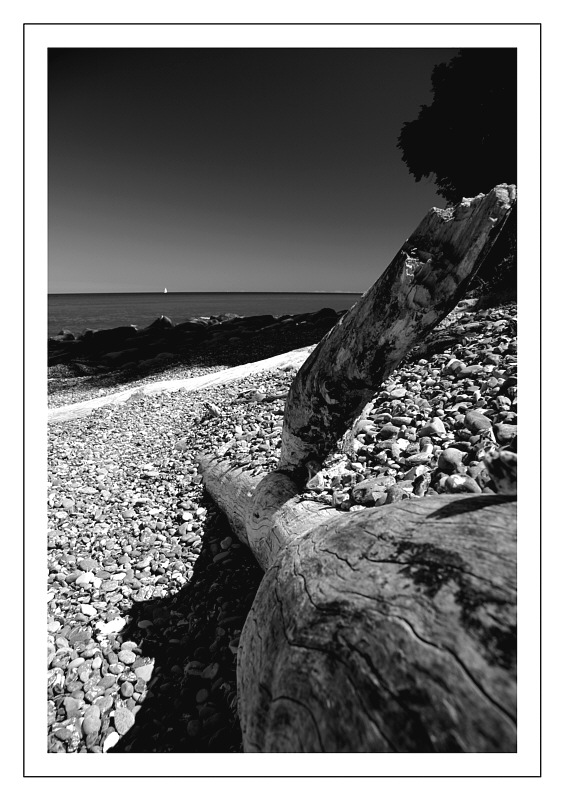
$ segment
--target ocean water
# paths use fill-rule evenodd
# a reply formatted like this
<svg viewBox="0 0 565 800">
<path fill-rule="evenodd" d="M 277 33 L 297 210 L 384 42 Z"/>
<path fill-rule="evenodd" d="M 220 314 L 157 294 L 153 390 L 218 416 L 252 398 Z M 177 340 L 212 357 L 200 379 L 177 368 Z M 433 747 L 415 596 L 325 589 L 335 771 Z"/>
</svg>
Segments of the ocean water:
<svg viewBox="0 0 565 800">
<path fill-rule="evenodd" d="M 103 329 L 132 324 L 144 327 L 150 324 L 161 315 L 168 316 L 176 325 L 192 317 L 207 316 L 230 312 L 244 316 L 267 314 L 279 315 L 310 312 L 330 307 L 337 311 L 350 308 L 362 294 L 307 293 L 170 293 L 48 294 L 48 335 L 52 336 L 65 329 L 77 334 L 86 328 Z"/>
</svg>

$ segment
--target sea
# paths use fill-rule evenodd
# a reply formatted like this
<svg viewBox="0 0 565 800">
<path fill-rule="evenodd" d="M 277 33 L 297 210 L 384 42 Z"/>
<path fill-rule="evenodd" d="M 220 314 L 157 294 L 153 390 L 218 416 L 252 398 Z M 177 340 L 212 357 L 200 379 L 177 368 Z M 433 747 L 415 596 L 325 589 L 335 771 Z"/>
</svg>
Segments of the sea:
<svg viewBox="0 0 565 800">
<path fill-rule="evenodd" d="M 48 294 L 48 336 L 54 336 L 64 329 L 77 334 L 88 328 L 100 330 L 132 324 L 142 327 L 149 325 L 162 315 L 169 317 L 176 325 L 192 317 L 211 316 L 229 312 L 244 316 L 267 314 L 278 315 L 314 312 L 324 308 L 331 308 L 337 311 L 348 309 L 361 297 L 361 293 L 315 293 L 215 292 L 170 292 L 166 293 L 100 293 Z"/>
</svg>

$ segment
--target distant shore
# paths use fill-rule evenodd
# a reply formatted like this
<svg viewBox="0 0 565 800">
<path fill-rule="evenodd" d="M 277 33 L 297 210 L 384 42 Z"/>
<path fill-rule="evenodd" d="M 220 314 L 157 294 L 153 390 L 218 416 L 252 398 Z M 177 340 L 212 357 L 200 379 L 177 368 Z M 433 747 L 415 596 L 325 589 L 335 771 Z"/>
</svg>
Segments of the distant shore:
<svg viewBox="0 0 565 800">
<path fill-rule="evenodd" d="M 55 336 L 62 330 L 68 330 L 78 336 L 85 328 L 107 329 L 130 324 L 145 328 L 161 315 L 168 316 L 176 325 L 192 318 L 231 313 L 246 317 L 270 314 L 277 316 L 288 314 L 292 315 L 319 311 L 322 307 L 330 307 L 337 310 L 350 308 L 362 293 L 310 292 L 177 292 L 169 290 L 166 294 L 162 291 L 151 293 L 84 293 L 50 294 L 48 298 L 48 335 Z"/>
<path fill-rule="evenodd" d="M 332 328 L 342 314 L 328 307 L 316 312 L 276 316 L 268 314 L 248 317 L 231 314 L 195 318 L 175 326 L 168 317 L 160 317 L 145 329 L 123 326 L 109 330 L 93 331 L 77 336 L 69 332 L 49 339 L 48 346 L 49 361 L 48 382 L 49 404 L 53 406 L 78 401 L 125 386 L 147 381 L 151 376 L 190 377 L 226 367 L 255 361 L 316 343 Z"/>
</svg>

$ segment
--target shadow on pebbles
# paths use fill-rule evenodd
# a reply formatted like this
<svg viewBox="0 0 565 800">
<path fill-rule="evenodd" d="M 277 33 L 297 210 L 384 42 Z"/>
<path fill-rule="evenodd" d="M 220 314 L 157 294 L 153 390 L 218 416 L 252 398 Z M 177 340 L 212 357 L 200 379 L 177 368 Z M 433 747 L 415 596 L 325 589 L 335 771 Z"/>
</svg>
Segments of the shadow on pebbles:
<svg viewBox="0 0 565 800">
<path fill-rule="evenodd" d="M 125 646 L 132 646 L 132 654 L 136 657 L 127 681 L 121 684 L 121 695 L 128 682 L 134 690 L 147 692 L 132 725 L 112 748 L 112 752 L 241 752 L 241 735 L 237 716 L 236 657 L 240 632 L 263 574 L 248 550 L 234 541 L 225 517 L 208 505 L 208 516 L 203 531 L 201 552 L 196 562 L 190 582 L 175 595 L 136 603 L 129 613 L 130 621 L 122 633 L 118 660 Z M 118 723 L 120 711 L 114 712 L 114 727 Z"/>
<path fill-rule="evenodd" d="M 69 645 L 78 653 L 75 660 L 86 663 L 85 656 L 90 656 L 90 676 L 80 674 L 80 665 L 65 664 L 66 677 L 60 694 L 50 691 L 50 711 L 59 717 L 48 736 L 48 751 L 53 752 L 241 752 L 241 735 L 237 716 L 236 655 L 240 632 L 263 574 L 248 550 L 234 540 L 225 517 L 204 499 L 208 515 L 202 527 L 199 555 L 194 563 L 191 578 L 176 594 L 136 601 L 128 607 L 127 622 L 119 633 L 96 637 L 100 642 L 89 641 L 88 629 L 77 625 L 67 634 Z M 73 669 L 76 673 L 77 688 L 73 689 Z"/>
</svg>

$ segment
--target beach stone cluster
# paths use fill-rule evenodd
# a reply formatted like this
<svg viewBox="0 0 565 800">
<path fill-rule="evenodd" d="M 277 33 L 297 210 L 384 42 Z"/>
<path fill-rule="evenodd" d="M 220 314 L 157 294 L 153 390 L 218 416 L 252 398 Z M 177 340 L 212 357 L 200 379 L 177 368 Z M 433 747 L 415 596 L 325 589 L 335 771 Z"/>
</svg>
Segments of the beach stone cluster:
<svg viewBox="0 0 565 800">
<path fill-rule="evenodd" d="M 279 458 L 285 398 L 296 370 L 283 368 L 205 391 L 133 396 L 124 406 L 100 407 L 87 417 L 51 424 L 49 440 L 48 531 L 47 750 L 53 752 L 240 752 L 235 669 L 239 636 L 262 575 L 250 553 L 235 537 L 224 518 L 204 495 L 198 468 L 199 453 L 214 453 L 242 466 L 266 471 L 275 467 Z M 512 304 L 480 310 L 463 303 L 390 376 L 319 471 L 311 477 L 303 495 L 347 512 L 394 502 L 416 502 L 425 494 L 515 491 L 517 435 L 516 305 Z"/>
<path fill-rule="evenodd" d="M 316 343 L 333 327 L 343 312 L 325 308 L 316 312 L 274 316 L 269 314 L 246 317 L 228 313 L 216 316 L 195 317 L 175 325 L 168 317 L 162 316 L 144 329 L 131 325 L 103 330 L 86 330 L 78 334 L 64 330 L 48 340 L 48 353 L 50 406 L 75 402 L 79 392 L 84 400 L 115 389 L 144 382 L 150 376 L 191 377 L 226 367 L 258 360 Z"/>
<path fill-rule="evenodd" d="M 387 504 L 411 497 L 445 493 L 495 493 L 503 487 L 506 493 L 516 491 L 517 405 L 516 309 L 512 304 L 500 308 L 475 311 L 471 309 L 454 314 L 440 326 L 427 346 L 397 369 L 365 409 L 341 443 L 341 453 L 329 458 L 323 470 L 312 477 L 306 495 L 344 510 Z M 446 336 L 452 344 L 444 350 Z"/>
</svg>

